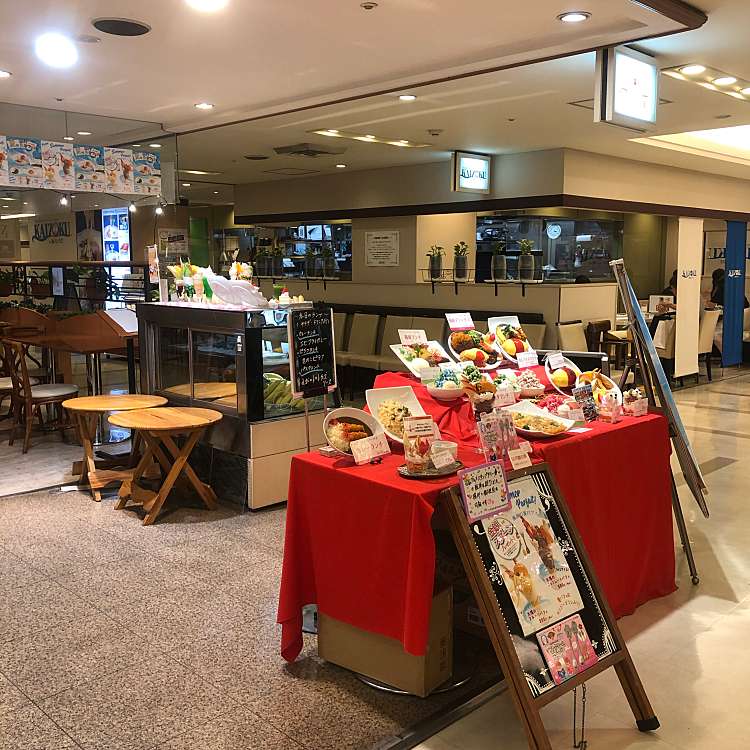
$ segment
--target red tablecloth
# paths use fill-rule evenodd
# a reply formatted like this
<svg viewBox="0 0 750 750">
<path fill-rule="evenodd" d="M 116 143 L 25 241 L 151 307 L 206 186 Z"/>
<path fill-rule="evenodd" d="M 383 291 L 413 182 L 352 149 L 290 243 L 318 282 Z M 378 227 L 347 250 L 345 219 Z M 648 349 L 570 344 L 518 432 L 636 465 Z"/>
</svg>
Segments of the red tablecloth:
<svg viewBox="0 0 750 750">
<path fill-rule="evenodd" d="M 284 558 L 278 617 L 282 627 L 282 654 L 287 661 L 296 658 L 301 648 L 301 607 L 315 602 L 321 612 L 360 628 L 398 639 L 409 653 L 423 654 L 426 646 L 434 575 L 435 551 L 430 521 L 439 491 L 456 483 L 456 478 L 428 481 L 404 480 L 395 472 L 404 455 L 389 455 L 382 464 L 356 467 L 348 459 L 331 459 L 314 453 L 295 456 L 291 466 Z M 655 414 L 639 418 L 626 418 L 616 425 L 592 423 L 588 432 L 533 442 L 535 460 L 547 460 L 571 510 L 615 616 L 627 615 L 644 602 L 675 590 L 669 455 L 671 450 L 666 419 Z M 407 375 L 387 373 L 377 378 L 376 387 L 411 384 L 426 411 L 434 416 L 444 436 L 474 445 L 473 424 L 468 403 L 435 401 L 417 381 Z M 480 454 L 462 446 L 458 457 L 469 467 L 482 461 Z"/>
</svg>

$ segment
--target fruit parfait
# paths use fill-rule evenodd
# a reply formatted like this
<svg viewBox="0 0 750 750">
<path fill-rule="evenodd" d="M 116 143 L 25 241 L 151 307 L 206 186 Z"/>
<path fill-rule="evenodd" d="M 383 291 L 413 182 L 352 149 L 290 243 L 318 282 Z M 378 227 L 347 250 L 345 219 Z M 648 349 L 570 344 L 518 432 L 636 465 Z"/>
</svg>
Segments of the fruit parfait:
<svg viewBox="0 0 750 750">
<path fill-rule="evenodd" d="M 482 370 L 491 370 L 497 366 L 498 356 L 493 346 L 494 337 L 489 334 L 484 334 L 476 330 L 468 330 L 464 331 L 455 331 L 450 334 L 448 341 L 450 351 L 460 362 L 468 362 Z"/>
<path fill-rule="evenodd" d="M 495 393 L 497 388 L 495 384 L 488 379 L 476 366 L 470 365 L 463 369 L 461 374 L 463 390 L 471 405 L 474 413 L 475 420 L 479 419 L 482 413 L 488 413 L 493 411 Z"/>
<path fill-rule="evenodd" d="M 566 396 L 572 396 L 572 390 L 575 388 L 577 380 L 581 373 L 580 369 L 569 359 L 562 357 L 564 365 L 553 369 L 550 365 L 550 356 L 545 359 L 544 365 L 547 376 L 553 387 L 560 393 Z"/>
</svg>

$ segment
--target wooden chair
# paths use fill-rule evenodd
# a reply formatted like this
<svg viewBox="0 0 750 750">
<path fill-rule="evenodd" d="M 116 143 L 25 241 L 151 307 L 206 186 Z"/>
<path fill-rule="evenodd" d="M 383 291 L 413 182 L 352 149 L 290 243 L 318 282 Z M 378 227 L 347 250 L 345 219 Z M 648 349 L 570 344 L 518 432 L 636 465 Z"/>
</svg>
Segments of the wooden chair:
<svg viewBox="0 0 750 750">
<path fill-rule="evenodd" d="M 45 406 L 49 417 L 50 408 L 56 407 L 57 415 L 57 428 L 63 436 L 65 429 L 73 428 L 62 407 L 62 401 L 77 396 L 79 388 L 74 384 L 56 384 L 34 385 L 29 376 L 23 344 L 4 340 L 5 364 L 9 368 L 12 387 L 12 422 L 8 444 L 13 446 L 16 429 L 21 424 L 25 425 L 23 452 L 25 454 L 29 449 L 34 416 L 38 417 L 41 426 L 45 426 L 41 408 Z"/>
</svg>

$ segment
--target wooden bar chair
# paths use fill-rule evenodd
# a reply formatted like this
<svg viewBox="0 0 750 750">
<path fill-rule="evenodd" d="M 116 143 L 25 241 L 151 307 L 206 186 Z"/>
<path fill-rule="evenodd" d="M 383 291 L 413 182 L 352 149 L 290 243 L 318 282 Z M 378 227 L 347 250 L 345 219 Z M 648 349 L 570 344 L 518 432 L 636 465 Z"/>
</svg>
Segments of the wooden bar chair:
<svg viewBox="0 0 750 750">
<path fill-rule="evenodd" d="M 24 425 L 25 434 L 23 448 L 23 454 L 27 453 L 30 445 L 32 427 L 35 416 L 39 419 L 40 426 L 45 426 L 41 407 L 46 407 L 48 414 L 51 408 L 57 412 L 57 428 L 63 437 L 65 429 L 71 429 L 75 426 L 70 422 L 62 407 L 62 402 L 78 395 L 78 386 L 71 384 L 47 384 L 41 385 L 33 384 L 28 372 L 24 348 L 20 342 L 4 341 L 5 363 L 9 370 L 12 387 L 11 403 L 12 421 L 8 445 L 13 445 L 17 427 Z"/>
</svg>

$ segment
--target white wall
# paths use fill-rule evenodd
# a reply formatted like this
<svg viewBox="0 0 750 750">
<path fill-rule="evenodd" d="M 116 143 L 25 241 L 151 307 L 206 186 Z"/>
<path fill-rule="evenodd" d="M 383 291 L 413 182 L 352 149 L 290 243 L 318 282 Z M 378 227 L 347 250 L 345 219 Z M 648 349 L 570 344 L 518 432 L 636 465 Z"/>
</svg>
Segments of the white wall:
<svg viewBox="0 0 750 750">
<path fill-rule="evenodd" d="M 703 240 L 703 220 L 699 219 L 680 217 L 678 225 L 678 247 L 677 268 L 678 272 L 676 325 L 675 332 L 675 377 L 693 374 L 698 371 L 698 339 L 701 303 L 701 271 Z"/>
<path fill-rule="evenodd" d="M 29 219 L 28 226 L 30 243 L 28 260 L 77 260 L 76 226 L 75 215 L 71 212 L 39 216 Z"/>
</svg>

